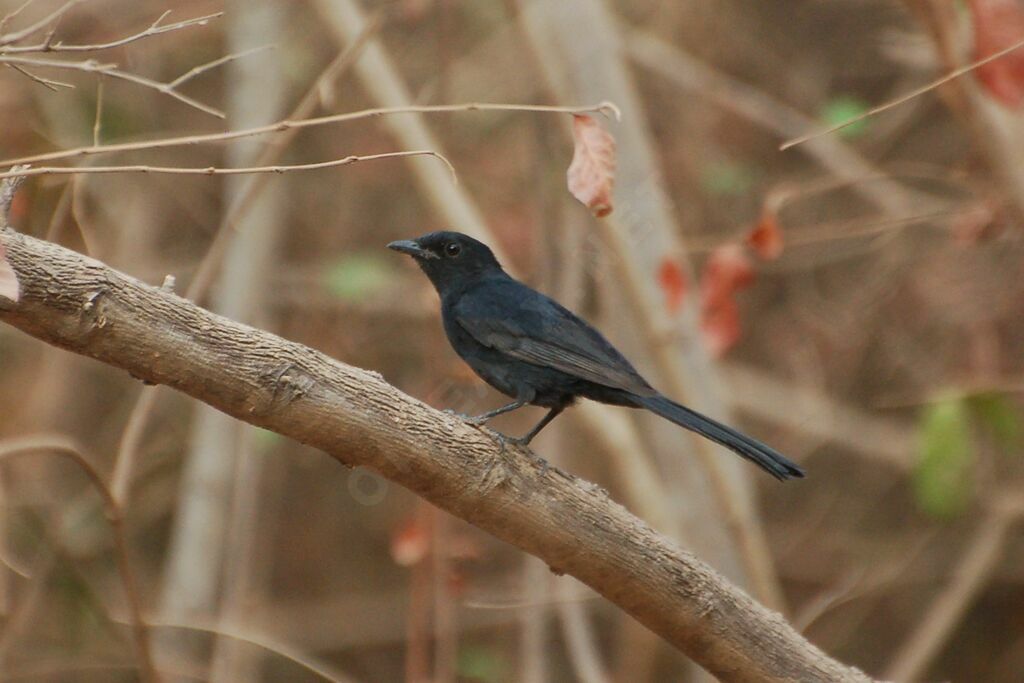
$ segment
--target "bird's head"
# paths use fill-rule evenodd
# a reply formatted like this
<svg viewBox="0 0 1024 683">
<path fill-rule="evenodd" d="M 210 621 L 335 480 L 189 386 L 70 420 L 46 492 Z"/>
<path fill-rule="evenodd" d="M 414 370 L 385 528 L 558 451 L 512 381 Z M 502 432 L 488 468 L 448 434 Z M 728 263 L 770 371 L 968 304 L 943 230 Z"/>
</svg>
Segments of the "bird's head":
<svg viewBox="0 0 1024 683">
<path fill-rule="evenodd" d="M 496 272 L 503 272 L 500 265 L 488 246 L 481 242 L 464 234 L 450 231 L 431 232 L 415 239 L 395 241 L 388 244 L 388 248 L 410 255 L 430 279 L 439 292 L 443 295 L 446 289 L 459 286 L 485 275 Z"/>
</svg>

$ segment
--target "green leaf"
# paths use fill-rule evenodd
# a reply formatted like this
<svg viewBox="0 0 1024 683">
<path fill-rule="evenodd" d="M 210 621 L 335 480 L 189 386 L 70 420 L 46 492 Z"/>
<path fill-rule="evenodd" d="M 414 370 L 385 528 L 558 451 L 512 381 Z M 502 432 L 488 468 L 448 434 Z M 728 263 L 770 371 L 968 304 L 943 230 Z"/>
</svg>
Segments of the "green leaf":
<svg viewBox="0 0 1024 683">
<path fill-rule="evenodd" d="M 728 161 L 724 161 L 710 164 L 702 168 L 700 178 L 703 189 L 711 195 L 721 195 L 736 196 L 746 194 L 752 187 L 756 179 L 756 173 L 750 166 Z"/>
<path fill-rule="evenodd" d="M 340 298 L 348 300 L 358 299 L 383 287 L 389 282 L 390 266 L 381 256 L 368 253 L 355 253 L 343 257 L 326 273 L 325 284 L 329 291 Z"/>
<path fill-rule="evenodd" d="M 855 97 L 846 95 L 836 97 L 826 103 L 819 113 L 820 118 L 826 126 L 834 126 L 866 113 L 869 108 L 866 102 Z M 849 138 L 857 138 L 866 132 L 870 124 L 868 119 L 863 119 L 839 130 L 838 134 L 842 137 Z"/>
<path fill-rule="evenodd" d="M 460 678 L 487 683 L 506 679 L 506 665 L 502 658 L 491 649 L 478 646 L 467 645 L 461 648 L 458 655 L 457 672 Z"/>
<path fill-rule="evenodd" d="M 1019 454 L 1024 447 L 1024 421 L 1020 407 L 1006 396 L 998 393 L 987 393 L 973 396 L 968 400 L 973 413 L 984 426 L 988 429 L 1005 452 L 1011 455 Z"/>
<path fill-rule="evenodd" d="M 961 398 L 952 398 L 935 403 L 924 408 L 919 423 L 920 454 L 913 478 L 913 485 L 917 503 L 927 513 L 938 518 L 949 519 L 961 513 L 970 502 L 972 491 L 970 475 L 974 457 L 970 432 L 970 416 L 966 401 Z"/>
</svg>

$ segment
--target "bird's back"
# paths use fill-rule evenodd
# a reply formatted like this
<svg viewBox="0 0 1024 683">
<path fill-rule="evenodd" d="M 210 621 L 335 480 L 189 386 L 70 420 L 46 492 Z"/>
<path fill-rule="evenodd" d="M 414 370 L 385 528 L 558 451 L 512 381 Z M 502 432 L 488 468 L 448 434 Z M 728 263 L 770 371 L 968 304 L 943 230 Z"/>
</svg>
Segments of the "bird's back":
<svg viewBox="0 0 1024 683">
<path fill-rule="evenodd" d="M 468 335 L 479 344 L 516 360 L 551 369 L 599 385 L 643 395 L 652 395 L 654 391 L 626 359 L 596 329 L 551 298 L 515 280 L 502 272 L 484 278 L 458 294 L 442 300 L 442 312 L 450 339 L 458 352 L 457 337 Z"/>
</svg>

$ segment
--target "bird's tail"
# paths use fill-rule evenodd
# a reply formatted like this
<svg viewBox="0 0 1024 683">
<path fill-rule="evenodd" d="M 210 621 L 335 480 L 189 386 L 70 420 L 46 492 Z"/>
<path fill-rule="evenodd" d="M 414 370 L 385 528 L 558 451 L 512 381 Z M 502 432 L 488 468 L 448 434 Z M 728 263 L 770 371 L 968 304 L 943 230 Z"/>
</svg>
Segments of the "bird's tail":
<svg viewBox="0 0 1024 683">
<path fill-rule="evenodd" d="M 753 462 L 779 480 L 804 477 L 804 471 L 798 466 L 770 447 L 723 424 L 685 407 L 661 395 L 636 397 L 639 405 L 678 425 L 702 435 L 711 440 L 728 448 L 744 458 Z"/>
</svg>

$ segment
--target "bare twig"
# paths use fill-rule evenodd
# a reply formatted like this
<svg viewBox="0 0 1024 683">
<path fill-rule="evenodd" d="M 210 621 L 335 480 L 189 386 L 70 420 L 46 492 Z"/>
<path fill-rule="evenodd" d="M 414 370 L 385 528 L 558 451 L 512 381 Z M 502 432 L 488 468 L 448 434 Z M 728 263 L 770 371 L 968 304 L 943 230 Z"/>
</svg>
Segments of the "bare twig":
<svg viewBox="0 0 1024 683">
<path fill-rule="evenodd" d="M 69 0 L 68 2 L 50 14 L 31 25 L 19 31 L 0 36 L 0 47 L 13 44 L 18 42 L 33 35 L 59 19 L 71 9 L 86 0 Z M 22 11 L 30 3 L 26 3 L 4 18 L 5 23 Z"/>
<path fill-rule="evenodd" d="M 170 14 L 172 10 L 167 10 L 146 29 L 135 34 L 106 43 L 88 44 L 75 44 L 67 45 L 60 42 L 45 41 L 32 45 L 16 46 L 0 48 L 0 54 L 16 54 L 48 52 L 93 52 L 116 48 L 143 39 L 153 36 L 194 26 L 206 25 L 210 21 L 221 17 L 224 13 L 220 12 L 190 19 L 170 24 L 161 25 L 162 21 Z M 0 38 L 0 46 L 4 44 Z"/>
<path fill-rule="evenodd" d="M 45 78 L 36 75 L 26 69 L 15 64 L 7 64 L 8 67 L 13 69 L 32 80 L 52 91 L 57 92 L 61 87 L 71 89 L 76 87 L 72 84 Z"/>
<path fill-rule="evenodd" d="M 157 140 L 78 148 L 15 159 L 0 161 L 0 167 L 18 164 L 52 161 L 101 154 L 158 149 L 221 142 L 270 133 L 280 132 L 394 114 L 484 111 L 520 111 L 566 113 L 572 114 L 601 112 L 612 116 L 618 110 L 612 102 L 602 102 L 595 105 L 576 107 L 556 107 L 552 106 L 486 103 L 472 103 L 441 105 L 382 107 L 295 121 L 285 120 L 270 124 L 237 131 L 176 137 Z"/>
<path fill-rule="evenodd" d="M 265 173 L 282 173 L 294 171 L 313 170 L 343 166 L 358 162 L 394 158 L 417 156 L 431 156 L 440 160 L 447 168 L 454 184 L 458 182 L 454 167 L 443 155 L 430 150 L 411 150 L 360 156 L 353 155 L 328 161 L 303 164 L 260 166 L 233 168 L 207 167 L 199 168 L 171 167 L 140 165 L 77 167 L 33 167 L 18 171 L 13 170 L 0 174 L 0 179 L 18 177 L 45 175 L 71 175 L 94 174 L 129 173 L 187 175 L 235 175 Z"/>
<path fill-rule="evenodd" d="M 939 78 L 904 95 L 830 127 L 786 141 L 778 147 L 781 152 L 815 138 L 830 134 L 838 131 L 865 119 L 893 108 L 965 75 L 978 68 L 1003 57 L 1019 49 L 1024 46 L 1024 38 L 1010 46 L 991 55 L 954 70 Z"/>
<path fill-rule="evenodd" d="M 135 640 L 141 673 L 144 679 L 150 681 L 156 681 L 147 628 L 142 618 L 141 603 L 135 579 L 130 564 L 121 508 L 102 478 L 76 444 L 62 436 L 50 435 L 41 435 L 10 440 L 0 443 L 0 460 L 16 456 L 39 452 L 49 452 L 69 459 L 80 468 L 103 499 L 105 513 L 110 523 L 114 537 L 116 561 L 124 588 L 130 615 L 130 623 Z"/>
<path fill-rule="evenodd" d="M 100 74 L 116 79 L 127 81 L 157 91 L 205 113 L 223 119 L 224 113 L 178 91 L 169 83 L 164 83 L 136 74 L 119 70 L 115 64 L 99 62 L 93 59 L 78 61 L 63 60 L 38 57 L 13 56 L 0 54 L 0 64 L 19 65 L 40 68 L 46 68 Z M 221 58 L 217 64 L 224 63 L 225 58 Z"/>
<path fill-rule="evenodd" d="M 25 2 L 21 5 L 4 16 L 0 21 L 0 32 L 5 30 L 8 24 L 15 18 L 25 9 L 35 1 L 33 0 L 25 0 Z M 0 40 L 2 40 L 3 33 L 0 33 Z"/>
<path fill-rule="evenodd" d="M 273 49 L 273 45 L 264 45 L 221 57 L 204 64 L 194 67 L 177 78 L 167 84 L 169 88 L 173 89 L 202 74 L 213 69 L 228 63 L 266 50 Z"/>
<path fill-rule="evenodd" d="M 104 91 L 103 86 L 104 82 L 102 76 L 99 76 L 97 84 L 96 103 L 96 107 L 93 130 L 93 145 L 97 147 L 100 143 L 100 136 L 102 121 L 102 115 L 103 95 Z"/>
</svg>

